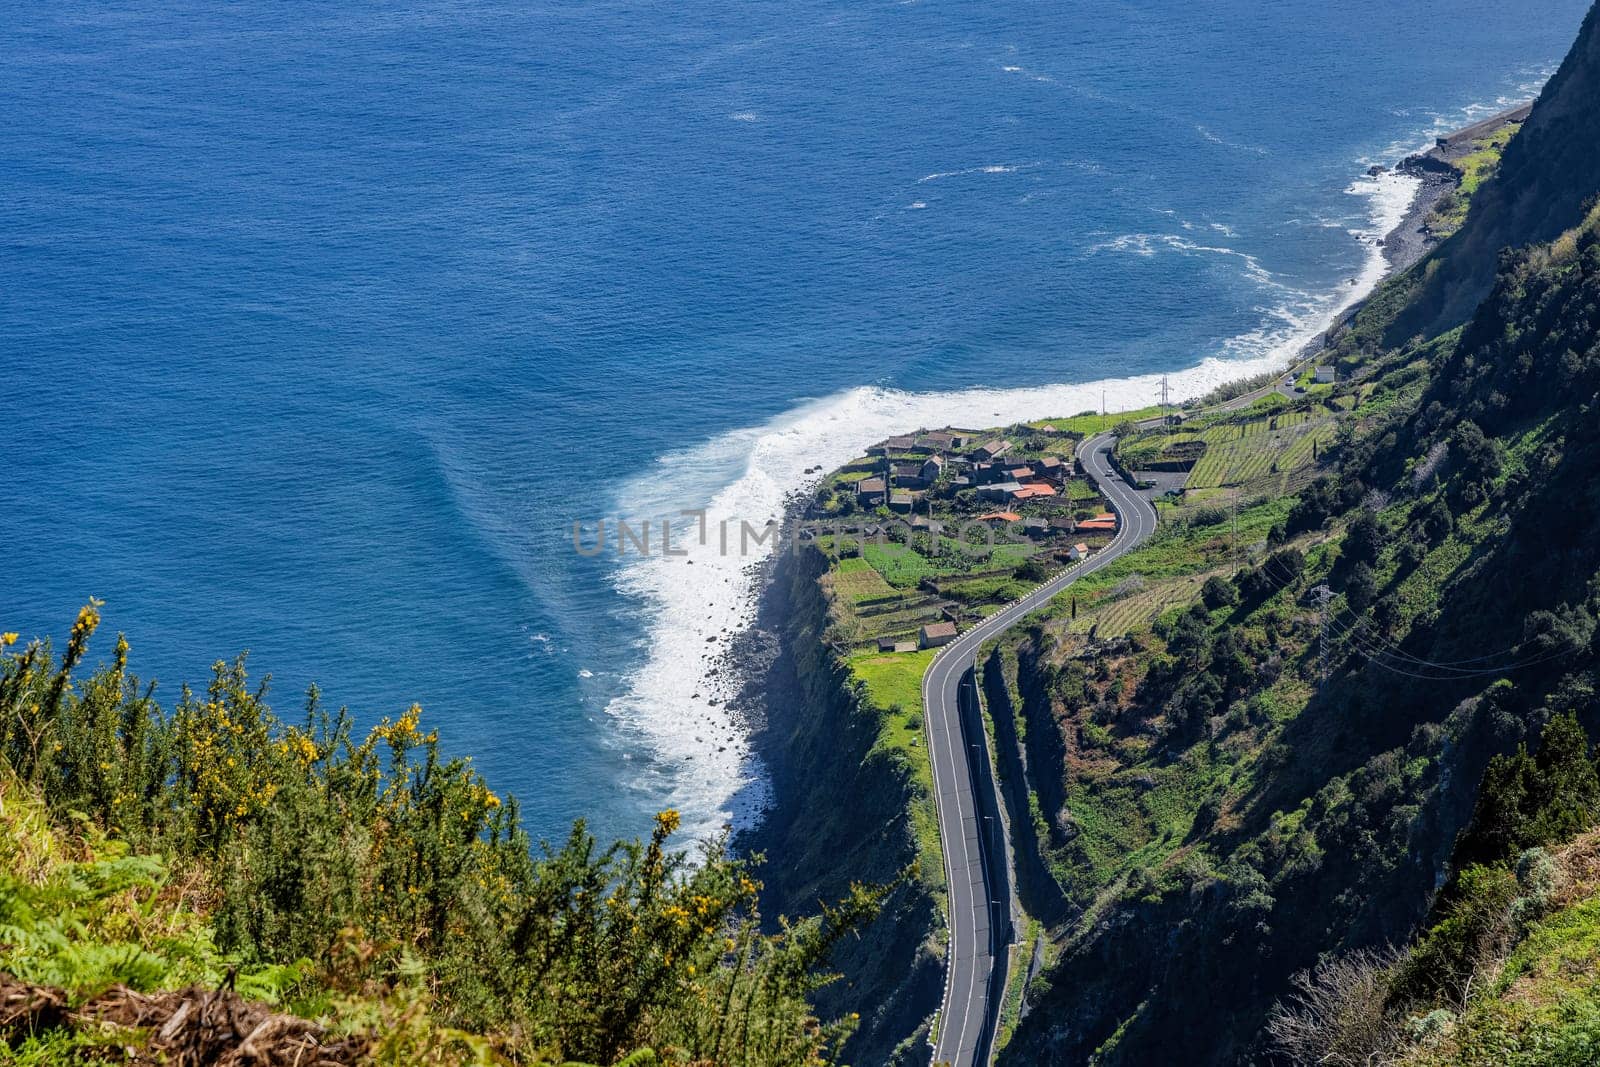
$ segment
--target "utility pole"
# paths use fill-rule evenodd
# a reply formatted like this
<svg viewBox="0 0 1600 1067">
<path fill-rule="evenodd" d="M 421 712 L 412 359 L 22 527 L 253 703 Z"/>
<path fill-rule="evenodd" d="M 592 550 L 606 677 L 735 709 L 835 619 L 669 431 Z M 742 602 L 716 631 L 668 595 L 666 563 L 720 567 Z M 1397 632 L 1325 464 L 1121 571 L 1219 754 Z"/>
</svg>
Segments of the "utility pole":
<svg viewBox="0 0 1600 1067">
<path fill-rule="evenodd" d="M 1162 376 L 1160 385 L 1161 391 L 1160 401 L 1163 423 L 1169 436 L 1171 432 L 1171 424 L 1169 410 L 1169 390 L 1168 377 L 1164 372 Z"/>
<path fill-rule="evenodd" d="M 1311 591 L 1319 609 L 1319 666 L 1320 684 L 1325 687 L 1327 676 L 1328 650 L 1328 604 L 1334 595 L 1330 587 L 1325 584 L 1320 584 Z"/>
</svg>

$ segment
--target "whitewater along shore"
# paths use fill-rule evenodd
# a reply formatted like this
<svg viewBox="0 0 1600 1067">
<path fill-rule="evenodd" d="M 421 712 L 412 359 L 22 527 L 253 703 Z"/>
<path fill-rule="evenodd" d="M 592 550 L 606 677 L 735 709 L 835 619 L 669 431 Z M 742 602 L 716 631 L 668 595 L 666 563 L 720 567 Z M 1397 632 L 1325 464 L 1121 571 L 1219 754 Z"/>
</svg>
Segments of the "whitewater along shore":
<svg viewBox="0 0 1600 1067">
<path fill-rule="evenodd" d="M 1532 108 L 1531 99 L 1449 134 L 1438 137 L 1430 149 L 1404 158 L 1394 169 L 1422 182 L 1402 223 L 1383 239 L 1382 248 L 1393 272 L 1403 271 L 1413 265 L 1439 241 L 1427 227 L 1427 220 L 1444 196 L 1456 188 L 1461 174 L 1456 164 L 1472 153 L 1476 141 L 1490 137 L 1509 124 L 1519 124 L 1526 119 Z"/>
<path fill-rule="evenodd" d="M 829 609 L 819 582 L 827 563 L 815 550 L 790 551 L 792 535 L 810 494 L 798 491 L 789 498 L 779 550 L 758 564 L 758 599 L 753 623 L 726 645 L 726 671 L 738 671 L 739 686 L 730 708 L 750 732 L 751 746 L 767 773 L 771 799 L 756 825 L 741 829 L 738 844 L 744 851 L 765 853 L 765 914 L 799 913 L 843 894 L 851 881 L 889 881 L 917 862 L 917 846 L 906 810 L 911 781 L 907 770 L 872 750 L 877 730 L 859 711 L 847 670 L 824 641 Z M 884 916 L 860 937 L 841 944 L 834 964 L 844 977 L 820 995 L 821 1010 L 861 1010 L 862 1026 L 849 1051 L 853 1063 L 920 1063 L 927 1058 L 926 1028 L 943 984 L 943 901 L 917 880 L 907 878 L 890 898 Z M 1418 182 L 1403 218 L 1382 237 L 1367 239 L 1381 249 L 1388 276 L 1411 267 L 1439 241 L 1427 224 L 1442 198 L 1456 188 L 1460 175 L 1453 165 L 1479 139 L 1527 115 L 1519 106 L 1438 140 L 1431 149 L 1403 159 L 1393 170 Z M 1364 301 L 1356 301 L 1284 364 L 1291 367 L 1312 360 L 1344 326 Z"/>
</svg>

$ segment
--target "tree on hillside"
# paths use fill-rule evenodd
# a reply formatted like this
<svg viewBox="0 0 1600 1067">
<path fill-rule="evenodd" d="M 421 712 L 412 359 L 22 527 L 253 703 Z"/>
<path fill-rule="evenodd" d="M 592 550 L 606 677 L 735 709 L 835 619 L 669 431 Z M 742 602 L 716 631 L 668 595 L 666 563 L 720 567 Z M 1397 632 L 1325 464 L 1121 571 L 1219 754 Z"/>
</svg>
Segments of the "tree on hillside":
<svg viewBox="0 0 1600 1067">
<path fill-rule="evenodd" d="M 1204 583 L 1201 593 L 1202 599 L 1208 608 L 1214 610 L 1236 604 L 1239 598 L 1238 593 L 1233 584 L 1220 576 L 1214 575 Z"/>
<path fill-rule="evenodd" d="M 1495 755 L 1485 771 L 1473 817 L 1457 846 L 1457 864 L 1505 862 L 1527 848 L 1563 841 L 1592 825 L 1600 814 L 1600 779 L 1590 758 L 1588 739 L 1574 712 L 1570 711 L 1552 718 L 1543 730 L 1537 756 L 1530 756 L 1525 744 L 1509 755 Z"/>
</svg>

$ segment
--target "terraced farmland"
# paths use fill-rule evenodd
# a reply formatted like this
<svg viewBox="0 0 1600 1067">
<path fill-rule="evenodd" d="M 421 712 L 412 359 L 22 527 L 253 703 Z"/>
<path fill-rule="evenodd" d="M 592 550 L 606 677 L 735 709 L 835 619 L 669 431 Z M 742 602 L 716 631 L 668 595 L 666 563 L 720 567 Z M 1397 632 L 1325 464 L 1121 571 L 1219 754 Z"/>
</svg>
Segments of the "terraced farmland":
<svg viewBox="0 0 1600 1067">
<path fill-rule="evenodd" d="M 1207 450 L 1191 472 L 1185 488 L 1196 489 L 1251 485 L 1282 490 L 1286 476 L 1311 462 L 1314 441 L 1326 445 L 1332 438 L 1332 420 L 1304 416 L 1285 426 L 1287 415 L 1279 416 L 1278 429 L 1268 429 L 1268 420 L 1253 420 L 1240 426 L 1214 428 L 1206 433 L 1216 433 L 1220 439 L 1209 442 Z M 1229 429 L 1234 433 L 1231 439 L 1223 438 Z"/>
<path fill-rule="evenodd" d="M 1315 427 L 1312 431 L 1298 435 L 1286 448 L 1280 466 L 1285 470 L 1291 470 L 1312 463 L 1314 451 L 1327 448 L 1336 439 L 1333 424 L 1326 422 Z"/>
<path fill-rule="evenodd" d="M 925 577 L 969 573 L 982 561 L 984 567 L 1018 566 L 1033 553 L 1032 545 L 999 542 L 991 549 L 976 545 L 965 549 L 948 540 L 949 556 L 932 558 L 906 546 L 869 544 L 863 551 L 864 559 L 882 575 L 889 585 L 902 589 L 915 587 Z"/>
<path fill-rule="evenodd" d="M 840 559 L 833 569 L 832 580 L 836 594 L 853 605 L 872 600 L 894 597 L 896 591 L 867 560 L 859 557 Z"/>
<path fill-rule="evenodd" d="M 1192 601 L 1205 581 L 1215 571 L 1180 578 L 1155 584 L 1141 591 L 1087 606 L 1080 604 L 1079 617 L 1068 624 L 1069 632 L 1086 634 L 1093 628 L 1098 638 L 1120 636 L 1142 628 L 1168 607 Z"/>
</svg>

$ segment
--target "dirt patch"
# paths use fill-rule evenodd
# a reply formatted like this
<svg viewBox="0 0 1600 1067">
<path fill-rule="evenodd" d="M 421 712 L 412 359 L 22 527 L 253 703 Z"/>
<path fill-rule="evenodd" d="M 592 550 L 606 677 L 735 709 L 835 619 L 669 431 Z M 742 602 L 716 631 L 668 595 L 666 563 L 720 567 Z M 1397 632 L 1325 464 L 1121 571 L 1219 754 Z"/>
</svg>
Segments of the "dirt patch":
<svg viewBox="0 0 1600 1067">
<path fill-rule="evenodd" d="M 106 1037 L 112 1047 L 118 1048 L 130 1064 L 162 1064 L 168 1067 L 347 1067 L 361 1061 L 368 1048 L 365 1038 L 329 1034 L 322 1026 L 308 1020 L 272 1011 L 268 1006 L 244 999 L 227 986 L 215 990 L 196 986 L 176 991 L 146 994 L 118 986 L 70 1010 L 63 990 L 31 984 L 0 973 L 0 1041 L 13 1046 L 33 1035 L 65 1028 Z"/>
</svg>

